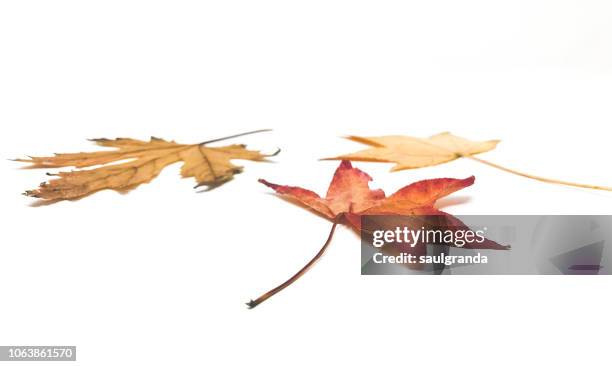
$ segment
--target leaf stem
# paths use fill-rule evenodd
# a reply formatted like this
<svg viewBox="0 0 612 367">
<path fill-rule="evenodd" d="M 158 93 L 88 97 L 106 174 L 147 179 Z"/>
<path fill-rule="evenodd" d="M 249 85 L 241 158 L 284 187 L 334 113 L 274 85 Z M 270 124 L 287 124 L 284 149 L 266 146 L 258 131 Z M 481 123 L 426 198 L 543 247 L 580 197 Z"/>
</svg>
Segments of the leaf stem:
<svg viewBox="0 0 612 367">
<path fill-rule="evenodd" d="M 464 155 L 464 157 L 477 161 L 484 164 L 504 171 L 509 173 L 543 182 L 583 188 L 594 189 L 599 190 L 612 191 L 612 187 L 611 187 L 583 184 L 553 179 L 543 177 L 529 174 L 525 173 L 501 166 L 497 164 L 469 155 Z"/>
<path fill-rule="evenodd" d="M 238 134 L 228 136 L 220 138 L 210 140 L 199 143 L 199 145 L 204 145 L 210 143 L 217 142 L 234 138 L 258 133 L 263 132 L 268 132 L 273 130 L 271 129 L 259 129 L 261 130 L 256 130 Z"/>
<path fill-rule="evenodd" d="M 334 221 L 327 239 L 324 245 L 314 257 L 301 269 L 295 274 L 287 280 L 278 286 L 265 293 L 256 299 L 254 300 L 250 300 L 247 304 L 250 310 L 274 295 L 290 285 L 298 279 L 308 271 L 320 258 L 324 254 L 328 247 L 331 242 L 334 233 L 338 223 L 337 217 Z"/>
</svg>

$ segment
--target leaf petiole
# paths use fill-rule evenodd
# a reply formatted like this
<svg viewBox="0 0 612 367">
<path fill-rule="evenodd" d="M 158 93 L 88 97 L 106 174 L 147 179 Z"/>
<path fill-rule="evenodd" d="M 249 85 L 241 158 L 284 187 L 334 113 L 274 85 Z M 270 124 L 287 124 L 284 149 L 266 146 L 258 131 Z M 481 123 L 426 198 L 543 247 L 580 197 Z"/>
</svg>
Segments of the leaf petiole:
<svg viewBox="0 0 612 367">
<path fill-rule="evenodd" d="M 316 255 L 301 269 L 295 274 L 286 281 L 262 295 L 255 300 L 251 300 L 245 304 L 251 309 L 257 306 L 277 293 L 289 286 L 307 272 L 321 257 L 324 254 L 332 240 L 335 230 L 339 221 L 339 216 L 334 221 L 327 239 L 325 243 Z"/>
<path fill-rule="evenodd" d="M 218 138 L 206 141 L 200 143 L 197 145 L 203 145 L 215 142 L 217 142 L 234 138 L 243 136 L 248 135 L 264 132 L 268 132 L 273 130 L 271 129 L 259 129 L 261 130 L 256 130 L 238 134 L 228 136 L 220 138 Z"/>
<path fill-rule="evenodd" d="M 513 174 L 542 182 L 570 186 L 575 187 L 592 189 L 599 190 L 612 191 L 612 187 L 584 184 L 576 183 L 565 181 L 547 178 L 539 176 L 529 174 L 518 171 L 484 160 L 471 155 L 463 155 L 463 157 L 476 161 L 497 169 Z"/>
</svg>

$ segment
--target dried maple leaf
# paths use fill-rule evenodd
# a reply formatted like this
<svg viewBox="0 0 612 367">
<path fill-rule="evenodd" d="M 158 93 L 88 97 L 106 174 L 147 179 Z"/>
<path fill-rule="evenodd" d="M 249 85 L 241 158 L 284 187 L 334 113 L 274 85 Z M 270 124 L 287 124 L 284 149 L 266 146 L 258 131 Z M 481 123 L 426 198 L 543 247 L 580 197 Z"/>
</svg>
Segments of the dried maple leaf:
<svg viewBox="0 0 612 367">
<path fill-rule="evenodd" d="M 349 136 L 347 139 L 365 144 L 372 147 L 353 153 L 328 159 L 342 159 L 356 161 L 389 162 L 397 163 L 391 170 L 394 171 L 431 166 L 451 161 L 458 158 L 489 151 L 495 148 L 499 140 L 476 142 L 455 136 L 449 133 L 442 133 L 426 138 L 419 138 L 404 136 L 363 137 Z"/>
<path fill-rule="evenodd" d="M 329 244 L 336 226 L 343 217 L 354 229 L 359 230 L 361 225 L 361 216 L 366 215 L 438 216 L 457 229 L 468 228 L 458 219 L 433 207 L 437 200 L 450 194 L 473 184 L 474 176 L 463 179 L 444 178 L 425 180 L 408 185 L 387 197 L 381 189 L 371 190 L 368 183 L 373 180 L 368 174 L 352 166 L 350 161 L 343 160 L 336 170 L 326 195 L 324 198 L 313 192 L 304 188 L 274 184 L 262 179 L 259 181 L 284 196 L 334 221 L 327 241 L 317 255 L 303 268 L 287 281 L 256 299 L 247 303 L 251 308 L 256 306 L 292 283 L 305 273 L 324 252 Z M 509 248 L 487 240 L 480 244 L 467 245 L 463 248 L 495 249 L 499 250 Z"/>
<path fill-rule="evenodd" d="M 232 145 L 220 147 L 209 147 L 205 144 L 266 130 L 256 131 L 213 140 L 197 144 L 182 144 L 153 137 L 148 141 L 144 141 L 126 138 L 111 139 L 92 139 L 99 146 L 116 148 L 113 150 L 84 153 L 56 154 L 51 157 L 31 157 L 27 159 L 19 159 L 15 161 L 31 163 L 27 168 L 54 168 L 71 166 L 78 168 L 101 166 L 93 169 L 62 172 L 47 175 L 60 177 L 41 184 L 38 189 L 26 191 L 25 195 L 42 199 L 48 202 L 78 199 L 104 189 L 110 189 L 122 192 L 126 192 L 157 177 L 164 168 L 176 162 L 184 162 L 180 170 L 182 177 L 195 177 L 198 187 L 205 185 L 211 188 L 222 184 L 233 178 L 235 174 L 241 172 L 242 168 L 231 163 L 231 159 L 242 159 L 256 161 L 263 161 L 270 155 L 264 155 L 257 151 L 247 150 L 244 145 Z"/>
<path fill-rule="evenodd" d="M 476 157 L 473 155 L 493 150 L 500 140 L 493 140 L 476 142 L 445 132 L 426 138 L 421 138 L 406 136 L 392 136 L 370 137 L 348 136 L 347 139 L 370 146 L 371 147 L 357 152 L 326 159 L 331 160 L 344 160 L 374 162 L 388 162 L 397 164 L 391 170 L 395 171 L 431 166 L 440 164 L 464 157 L 516 175 L 544 182 L 593 189 L 612 191 L 612 187 L 583 184 L 564 181 L 537 176 L 510 169 Z"/>
</svg>

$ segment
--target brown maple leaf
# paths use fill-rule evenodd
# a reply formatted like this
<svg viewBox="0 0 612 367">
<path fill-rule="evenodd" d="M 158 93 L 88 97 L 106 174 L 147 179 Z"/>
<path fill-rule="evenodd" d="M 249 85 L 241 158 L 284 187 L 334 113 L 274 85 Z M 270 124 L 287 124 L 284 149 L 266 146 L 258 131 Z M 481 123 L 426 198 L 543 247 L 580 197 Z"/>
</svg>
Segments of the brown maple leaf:
<svg viewBox="0 0 612 367">
<path fill-rule="evenodd" d="M 260 130 L 212 140 L 197 144 L 182 144 L 153 137 L 148 141 L 125 138 L 109 139 L 92 139 L 99 146 L 116 148 L 112 150 L 84 153 L 55 154 L 51 157 L 31 157 L 27 159 L 17 159 L 15 161 L 31 163 L 27 168 L 54 168 L 72 166 L 79 169 L 50 175 L 59 177 L 43 183 L 38 189 L 26 191 L 25 195 L 41 199 L 49 203 L 65 200 L 79 199 L 104 189 L 110 189 L 120 192 L 126 192 L 157 177 L 162 170 L 173 163 L 183 162 L 180 172 L 182 177 L 194 177 L 197 183 L 195 187 L 206 186 L 213 188 L 226 182 L 242 171 L 242 167 L 233 165 L 230 160 L 237 159 L 264 161 L 271 155 L 264 155 L 257 151 L 248 150 L 245 145 L 232 145 L 220 147 L 210 147 L 205 145 L 210 143 L 267 130 Z M 84 167 L 101 166 L 96 168 L 83 170 Z"/>
<path fill-rule="evenodd" d="M 472 141 L 446 132 L 424 138 L 397 135 L 373 137 L 347 136 L 347 139 L 367 145 L 370 147 L 356 152 L 325 159 L 326 160 L 344 160 L 374 162 L 384 162 L 395 163 L 391 170 L 395 171 L 432 166 L 462 158 L 467 158 L 516 175 L 544 182 L 584 188 L 612 191 L 612 187 L 584 184 L 552 179 L 525 173 L 496 164 L 474 156 L 474 155 L 495 149 L 500 140 Z"/>
<path fill-rule="evenodd" d="M 343 160 L 335 172 L 326 195 L 324 199 L 312 191 L 299 187 L 279 185 L 260 179 L 260 182 L 273 189 L 278 193 L 324 216 L 333 221 L 333 225 L 327 240 L 317 255 L 303 268 L 287 281 L 256 299 L 246 304 L 253 308 L 292 283 L 304 274 L 323 254 L 330 243 L 337 224 L 344 218 L 356 230 L 361 230 L 361 217 L 365 215 L 374 216 L 382 215 L 421 216 L 438 217 L 456 230 L 467 228 L 460 220 L 433 207 L 437 200 L 474 183 L 474 176 L 463 179 L 442 178 L 419 181 L 406 186 L 395 193 L 387 197 L 382 189 L 370 189 L 369 184 L 372 179 L 368 174 L 352 166 L 350 161 Z M 503 250 L 509 248 L 486 239 L 483 243 L 467 245 L 463 248 L 471 248 Z M 413 249 L 403 247 L 401 251 L 422 251 L 425 246 L 417 246 Z"/>
</svg>

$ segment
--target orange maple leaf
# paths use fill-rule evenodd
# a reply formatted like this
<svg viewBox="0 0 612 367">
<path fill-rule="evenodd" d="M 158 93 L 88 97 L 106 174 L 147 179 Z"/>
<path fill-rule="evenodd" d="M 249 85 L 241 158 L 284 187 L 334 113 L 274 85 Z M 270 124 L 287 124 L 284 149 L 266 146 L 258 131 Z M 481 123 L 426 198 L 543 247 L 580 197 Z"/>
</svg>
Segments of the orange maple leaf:
<svg viewBox="0 0 612 367">
<path fill-rule="evenodd" d="M 284 196 L 320 214 L 334 222 L 328 238 L 322 249 L 307 265 L 286 282 L 266 293 L 257 299 L 248 303 L 249 307 L 254 307 L 286 287 L 306 272 L 323 254 L 330 242 L 337 224 L 344 218 L 358 232 L 361 228 L 361 217 L 365 215 L 434 216 L 440 217 L 445 224 L 457 230 L 468 228 L 459 219 L 434 207 L 437 200 L 473 184 L 475 180 L 474 176 L 463 179 L 447 178 L 441 178 L 419 181 L 406 186 L 387 197 L 382 189 L 370 189 L 369 184 L 372 179 L 368 174 L 352 166 L 351 161 L 343 160 L 337 168 L 324 199 L 312 191 L 299 187 L 280 185 L 261 179 L 259 181 Z M 490 240 L 484 242 L 467 244 L 462 248 L 470 248 L 504 250 L 509 248 Z M 424 246 L 416 246 L 416 249 L 408 246 L 399 248 L 400 251 L 425 251 Z"/>
</svg>

